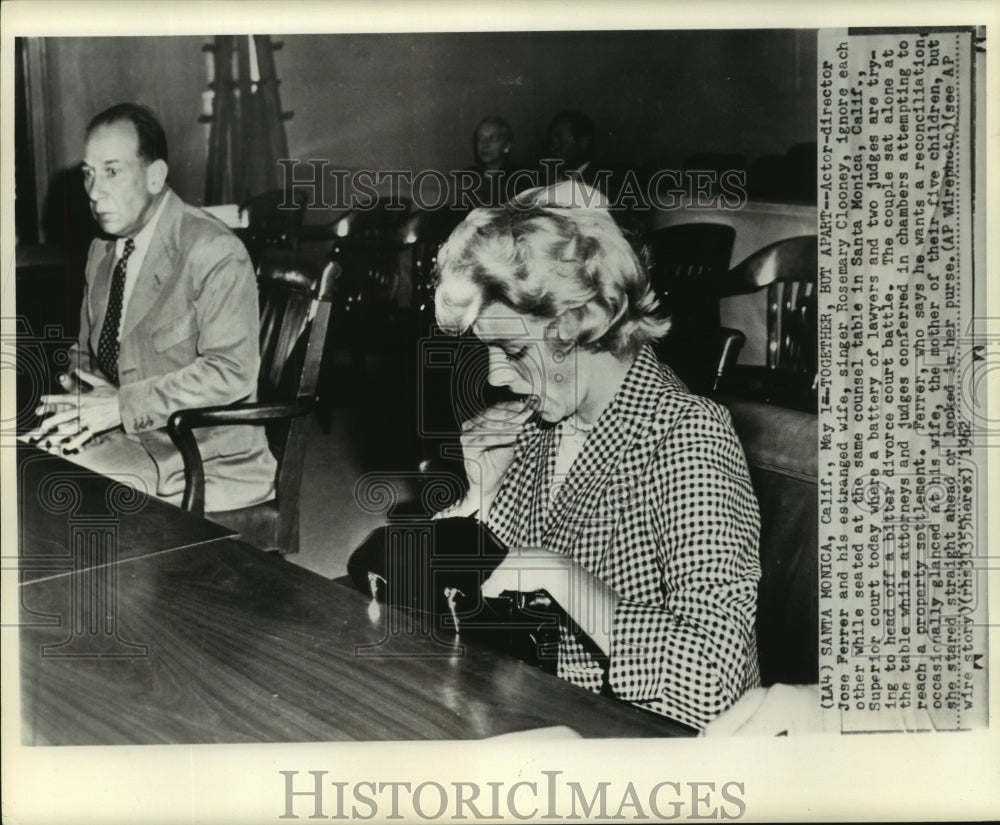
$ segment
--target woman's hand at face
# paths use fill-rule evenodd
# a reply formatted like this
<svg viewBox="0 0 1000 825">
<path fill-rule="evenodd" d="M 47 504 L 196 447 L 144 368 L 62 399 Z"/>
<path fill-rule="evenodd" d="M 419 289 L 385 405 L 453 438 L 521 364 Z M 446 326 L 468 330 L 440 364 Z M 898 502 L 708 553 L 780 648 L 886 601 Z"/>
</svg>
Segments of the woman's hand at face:
<svg viewBox="0 0 1000 825">
<path fill-rule="evenodd" d="M 482 411 L 462 424 L 461 442 L 466 473 L 472 490 L 477 491 L 484 499 L 483 514 L 487 511 L 503 477 L 513 460 L 515 442 L 534 412 L 537 404 L 532 404 L 530 400 L 518 399 L 498 403 Z"/>
</svg>

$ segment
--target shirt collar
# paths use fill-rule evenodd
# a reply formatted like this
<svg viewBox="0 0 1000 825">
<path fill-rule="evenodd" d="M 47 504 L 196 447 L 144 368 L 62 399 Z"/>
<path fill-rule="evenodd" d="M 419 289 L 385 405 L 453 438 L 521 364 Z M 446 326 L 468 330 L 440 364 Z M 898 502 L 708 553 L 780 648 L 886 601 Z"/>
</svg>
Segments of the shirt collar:
<svg viewBox="0 0 1000 825">
<path fill-rule="evenodd" d="M 134 245 L 133 253 L 141 250 L 144 254 L 150 243 L 167 200 L 167 193 L 165 190 L 160 201 L 152 216 L 138 233 L 132 238 Z M 121 237 L 116 240 L 115 250 L 116 256 L 121 257 L 124 252 L 125 244 L 128 239 L 125 237 Z"/>
</svg>

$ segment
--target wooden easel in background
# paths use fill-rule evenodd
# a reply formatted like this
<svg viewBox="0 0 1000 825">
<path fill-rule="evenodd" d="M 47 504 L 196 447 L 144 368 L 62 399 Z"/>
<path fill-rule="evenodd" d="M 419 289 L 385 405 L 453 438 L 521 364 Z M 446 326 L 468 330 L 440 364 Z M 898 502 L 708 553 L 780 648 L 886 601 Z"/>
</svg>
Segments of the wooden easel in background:
<svg viewBox="0 0 1000 825">
<path fill-rule="evenodd" d="M 212 114 L 203 116 L 202 122 L 211 122 L 206 173 L 205 205 L 230 203 L 245 204 L 254 196 L 283 187 L 284 183 L 278 159 L 288 158 L 288 144 L 283 122 L 294 115 L 282 110 L 278 88 L 280 82 L 275 71 L 273 52 L 283 47 L 281 42 L 272 42 L 269 35 L 215 36 L 213 44 L 206 44 L 202 49 L 213 54 L 214 73 L 208 85 L 214 92 Z"/>
</svg>

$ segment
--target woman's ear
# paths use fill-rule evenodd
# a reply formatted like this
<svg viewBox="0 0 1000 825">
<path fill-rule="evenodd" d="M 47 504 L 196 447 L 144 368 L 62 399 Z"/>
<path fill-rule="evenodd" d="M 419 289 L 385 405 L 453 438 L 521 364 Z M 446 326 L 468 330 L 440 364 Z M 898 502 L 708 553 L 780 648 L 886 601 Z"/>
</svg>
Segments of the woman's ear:
<svg viewBox="0 0 1000 825">
<path fill-rule="evenodd" d="M 565 349 L 567 354 L 579 345 L 592 343 L 602 337 L 609 327 L 609 320 L 606 313 L 595 301 L 591 300 L 580 306 L 564 312 L 558 320 L 557 336 L 558 340 L 557 347 Z"/>
</svg>

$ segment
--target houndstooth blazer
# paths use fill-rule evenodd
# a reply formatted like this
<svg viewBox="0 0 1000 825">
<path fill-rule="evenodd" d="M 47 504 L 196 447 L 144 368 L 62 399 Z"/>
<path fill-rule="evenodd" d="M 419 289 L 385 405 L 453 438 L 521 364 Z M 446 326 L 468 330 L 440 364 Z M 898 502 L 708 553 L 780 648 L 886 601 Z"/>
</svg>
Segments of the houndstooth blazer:
<svg viewBox="0 0 1000 825">
<path fill-rule="evenodd" d="M 489 512 L 488 524 L 509 547 L 539 546 L 569 556 L 616 591 L 619 599 L 613 620 L 610 657 L 603 659 L 595 646 L 568 626 L 562 626 L 557 673 L 563 678 L 596 692 L 609 688 L 619 698 L 700 729 L 759 682 L 755 630 L 756 594 L 760 571 L 758 552 L 759 514 L 742 449 L 733 430 L 728 412 L 709 400 L 689 393 L 647 347 L 641 352 L 609 407 L 605 410 L 564 479 L 553 479 L 555 460 L 565 421 L 551 428 L 530 424 L 515 445 L 515 457 Z"/>
</svg>

